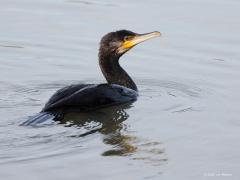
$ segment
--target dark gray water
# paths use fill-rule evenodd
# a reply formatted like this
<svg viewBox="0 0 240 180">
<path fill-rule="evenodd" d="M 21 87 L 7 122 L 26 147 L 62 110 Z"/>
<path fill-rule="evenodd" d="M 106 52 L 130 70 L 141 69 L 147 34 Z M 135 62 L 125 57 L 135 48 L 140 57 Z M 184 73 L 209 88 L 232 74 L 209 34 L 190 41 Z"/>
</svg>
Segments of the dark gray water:
<svg viewBox="0 0 240 180">
<path fill-rule="evenodd" d="M 0 2 L 0 112 L 1 116 L 0 127 L 0 177 L 5 180 L 26 179 L 44 179 L 48 180 L 59 179 L 119 180 L 164 179 L 195 179 L 239 179 L 240 157 L 240 123 L 239 119 L 240 103 L 240 34 L 240 2 L 236 0 L 199 0 L 195 1 L 185 0 L 180 1 L 174 0 L 155 0 L 145 1 L 141 0 L 121 1 L 106 0 L 102 1 L 92 0 L 83 1 L 79 0 L 10 0 Z M 39 112 L 52 93 L 64 86 L 74 83 L 101 83 L 105 81 L 98 66 L 97 60 L 98 44 L 101 37 L 107 32 L 124 28 L 140 33 L 157 30 L 164 34 L 160 38 L 149 41 L 134 48 L 122 58 L 121 63 L 137 83 L 140 93 L 139 101 L 129 106 L 108 108 L 89 114 L 82 114 L 80 119 L 73 114 L 68 117 L 74 121 L 63 124 L 51 124 L 39 127 L 22 127 L 18 125 L 28 117 Z"/>
</svg>

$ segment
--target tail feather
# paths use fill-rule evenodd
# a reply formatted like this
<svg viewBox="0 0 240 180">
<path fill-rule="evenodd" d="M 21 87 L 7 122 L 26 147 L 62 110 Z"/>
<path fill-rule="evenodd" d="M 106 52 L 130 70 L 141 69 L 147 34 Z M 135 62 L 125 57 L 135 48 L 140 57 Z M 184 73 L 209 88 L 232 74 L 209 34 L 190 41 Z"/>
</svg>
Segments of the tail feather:
<svg viewBox="0 0 240 180">
<path fill-rule="evenodd" d="M 53 122 L 55 118 L 55 116 L 54 115 L 47 112 L 41 112 L 33 116 L 30 116 L 29 119 L 28 119 L 19 125 L 22 126 L 34 126 L 43 125 L 51 123 L 53 123 Z"/>
</svg>

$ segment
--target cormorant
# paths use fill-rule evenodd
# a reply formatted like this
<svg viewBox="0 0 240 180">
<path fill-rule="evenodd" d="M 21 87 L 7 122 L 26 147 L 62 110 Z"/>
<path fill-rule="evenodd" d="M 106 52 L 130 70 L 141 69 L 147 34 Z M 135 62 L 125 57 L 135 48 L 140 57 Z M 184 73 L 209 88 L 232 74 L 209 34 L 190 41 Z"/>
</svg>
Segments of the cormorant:
<svg viewBox="0 0 240 180">
<path fill-rule="evenodd" d="M 120 30 L 115 32 L 111 32 L 107 34 L 101 39 L 98 57 L 99 57 L 99 65 L 104 76 L 107 81 L 107 84 L 81 84 L 71 85 L 63 88 L 57 91 L 49 100 L 44 107 L 40 113 L 22 124 L 23 125 L 29 125 L 33 123 L 40 123 L 52 116 L 56 117 L 64 115 L 65 113 L 75 111 L 80 112 L 92 110 L 103 107 L 126 103 L 136 101 L 138 94 L 138 90 L 136 85 L 134 82 L 124 69 L 120 66 L 119 61 L 120 57 L 129 50 L 136 45 L 144 41 L 160 36 L 160 32 L 156 31 L 150 33 L 142 34 L 138 34 L 128 30 Z"/>
</svg>

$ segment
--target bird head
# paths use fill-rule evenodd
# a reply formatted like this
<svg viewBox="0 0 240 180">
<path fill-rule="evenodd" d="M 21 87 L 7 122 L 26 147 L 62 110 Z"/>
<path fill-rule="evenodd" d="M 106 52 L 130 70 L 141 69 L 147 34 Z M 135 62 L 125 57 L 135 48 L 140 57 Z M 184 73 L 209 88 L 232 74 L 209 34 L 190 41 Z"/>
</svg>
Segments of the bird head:
<svg viewBox="0 0 240 180">
<path fill-rule="evenodd" d="M 118 30 L 120 31 L 111 32 L 107 34 L 101 39 L 100 46 L 100 52 L 109 55 L 113 55 L 119 57 L 132 48 L 136 45 L 147 40 L 157 37 L 161 35 L 161 33 L 157 31 L 152 32 L 143 34 L 138 34 L 128 30 Z"/>
</svg>

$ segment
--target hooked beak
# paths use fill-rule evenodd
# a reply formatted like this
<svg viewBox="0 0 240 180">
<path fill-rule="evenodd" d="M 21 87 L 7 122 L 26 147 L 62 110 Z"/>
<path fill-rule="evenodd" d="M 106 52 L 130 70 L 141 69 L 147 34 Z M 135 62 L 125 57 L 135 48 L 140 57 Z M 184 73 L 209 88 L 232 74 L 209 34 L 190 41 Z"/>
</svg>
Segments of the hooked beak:
<svg viewBox="0 0 240 180">
<path fill-rule="evenodd" d="M 154 32 L 143 34 L 138 34 L 130 39 L 131 40 L 125 40 L 127 41 L 123 42 L 122 46 L 118 49 L 120 53 L 122 53 L 128 50 L 138 44 L 147 40 L 157 37 L 161 36 L 161 33 L 157 31 L 154 31 Z"/>
</svg>

